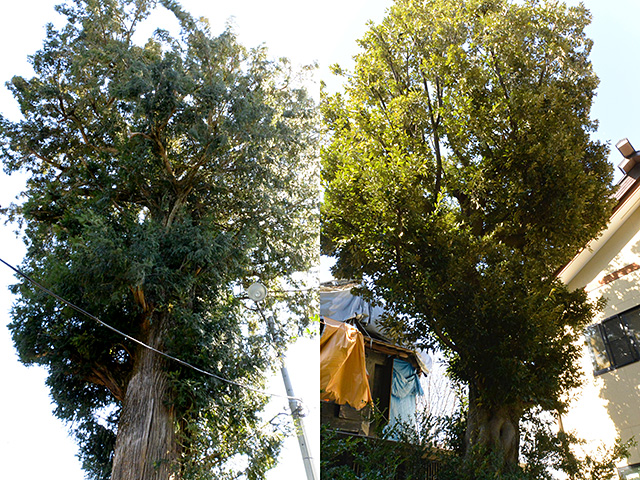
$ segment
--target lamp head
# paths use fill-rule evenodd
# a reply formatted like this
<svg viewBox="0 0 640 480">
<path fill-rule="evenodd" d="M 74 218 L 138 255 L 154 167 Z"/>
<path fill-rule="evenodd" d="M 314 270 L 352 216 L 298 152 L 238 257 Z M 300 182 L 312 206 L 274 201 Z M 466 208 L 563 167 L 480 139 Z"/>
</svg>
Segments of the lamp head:
<svg viewBox="0 0 640 480">
<path fill-rule="evenodd" d="M 635 167 L 639 160 L 640 156 L 633 146 L 632 146 L 627 138 L 625 138 L 616 143 L 616 147 L 620 152 L 623 155 L 624 159 L 618 166 L 622 171 L 626 175 Z"/>
<path fill-rule="evenodd" d="M 266 298 L 267 294 L 267 289 L 261 282 L 255 282 L 249 286 L 246 291 L 249 298 L 256 302 L 262 301 Z"/>
<path fill-rule="evenodd" d="M 636 152 L 633 146 L 632 146 L 627 138 L 625 138 L 616 143 L 616 147 L 625 158 L 631 158 Z"/>
</svg>

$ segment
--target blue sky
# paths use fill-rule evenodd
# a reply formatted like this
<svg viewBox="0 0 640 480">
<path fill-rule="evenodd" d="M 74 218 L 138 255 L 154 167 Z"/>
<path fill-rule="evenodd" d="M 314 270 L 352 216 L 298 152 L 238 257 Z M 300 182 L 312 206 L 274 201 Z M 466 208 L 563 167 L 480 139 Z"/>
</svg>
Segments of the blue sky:
<svg viewBox="0 0 640 480">
<path fill-rule="evenodd" d="M 596 72 L 600 79 L 600 83 L 591 116 L 599 121 L 599 128 L 596 137 L 603 142 L 611 142 L 610 160 L 616 167 L 623 158 L 615 148 L 615 143 L 626 136 L 636 148 L 640 149 L 640 93 L 638 87 L 640 32 L 637 27 L 640 16 L 640 3 L 632 0 L 586 0 L 585 4 L 591 11 L 593 19 L 587 30 L 588 36 L 594 40 L 591 58 Z M 579 2 L 569 2 L 575 4 Z"/>
<path fill-rule="evenodd" d="M 355 41 L 365 30 L 367 19 L 380 20 L 389 2 L 358 0 L 311 2 L 288 0 L 265 1 L 239 0 L 232 2 L 197 0 L 182 0 L 186 9 L 196 15 L 208 16 L 215 30 L 220 30 L 232 16 L 241 41 L 249 47 L 265 42 L 273 56 L 287 56 L 298 64 L 319 63 L 318 78 L 329 80 L 328 65 L 336 62 L 349 68 L 351 55 L 357 52 Z M 0 382 L 3 386 L 0 398 L 0 418 L 3 434 L 0 438 L 0 469 L 4 478 L 66 480 L 81 480 L 84 476 L 75 457 L 75 442 L 66 435 L 66 427 L 51 415 L 52 408 L 44 382 L 45 372 L 36 368 L 27 368 L 18 363 L 7 330 L 4 326 L 0 328 Z M 587 32 L 595 42 L 592 54 L 594 67 L 601 80 L 592 115 L 601 123 L 596 138 L 612 144 L 611 161 L 616 166 L 622 158 L 612 145 L 625 136 L 640 149 L 640 95 L 636 86 L 640 75 L 637 58 L 640 33 L 637 24 L 640 14 L 640 3 L 635 0 L 591 0 L 585 2 L 593 13 L 593 22 Z M 4 5 L 0 23 L 0 39 L 3 45 L 0 79 L 3 83 L 16 74 L 28 76 L 30 71 L 25 57 L 38 49 L 44 36 L 44 24 L 55 17 L 53 6 L 57 0 L 24 0 Z M 294 389 L 305 399 L 311 411 L 307 423 L 316 462 L 318 462 L 317 349 L 312 341 L 306 341 L 294 347 L 288 358 Z M 279 467 L 270 474 L 271 480 L 305 478 L 296 439 L 291 439 L 287 444 Z M 20 264 L 24 249 L 10 226 L 0 225 L 2 258 L 15 264 Z M 6 287 L 15 281 L 8 270 L 0 270 L 0 322 L 3 326 L 10 321 L 8 313 L 12 301 Z M 20 190 L 23 179 L 0 176 L 0 206 L 9 203 Z M 17 108 L 6 90 L 0 87 L 0 111 L 11 118 L 17 118 Z M 285 392 L 277 375 L 269 386 L 276 394 Z M 284 403 L 272 408 L 285 409 Z M 337 88 L 335 80 L 330 86 Z"/>
</svg>

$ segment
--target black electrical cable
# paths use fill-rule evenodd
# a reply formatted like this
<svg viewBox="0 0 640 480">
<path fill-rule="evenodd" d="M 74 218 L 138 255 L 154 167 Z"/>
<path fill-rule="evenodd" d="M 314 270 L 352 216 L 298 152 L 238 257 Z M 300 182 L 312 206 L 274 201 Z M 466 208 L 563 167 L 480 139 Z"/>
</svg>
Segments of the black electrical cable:
<svg viewBox="0 0 640 480">
<path fill-rule="evenodd" d="M 45 287 L 17 268 L 0 258 L 0 261 L 16 273 L 49 295 L 80 313 L 90 318 L 106 328 L 137 344 L 171 360 L 205 375 L 209 376 L 223 382 L 237 386 L 266 396 L 284 398 L 302 403 L 301 399 L 297 397 L 292 397 L 268 392 L 230 380 L 226 379 L 208 371 L 199 368 L 187 362 L 154 348 L 106 323 L 95 316 L 67 300 Z"/>
</svg>

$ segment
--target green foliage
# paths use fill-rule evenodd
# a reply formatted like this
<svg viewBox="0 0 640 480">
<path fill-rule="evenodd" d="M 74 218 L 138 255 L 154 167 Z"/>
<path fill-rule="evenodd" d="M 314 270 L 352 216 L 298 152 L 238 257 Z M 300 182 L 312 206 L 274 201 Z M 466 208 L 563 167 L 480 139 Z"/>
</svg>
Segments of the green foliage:
<svg viewBox="0 0 640 480">
<path fill-rule="evenodd" d="M 435 452 L 430 446 L 420 446 L 406 442 L 405 435 L 401 435 L 402 441 L 389 440 L 385 434 L 383 438 L 359 437 L 342 434 L 322 425 L 321 432 L 322 455 L 321 460 L 321 479 L 331 480 L 431 480 L 428 474 L 432 462 L 426 459 L 434 456 Z M 417 462 L 417 457 L 424 460 Z M 400 432 L 399 428 L 396 433 Z"/>
<path fill-rule="evenodd" d="M 463 448 L 464 428 L 464 412 L 439 418 L 425 417 L 415 425 L 399 423 L 393 431 L 385 430 L 381 432 L 381 438 L 361 437 L 340 433 L 326 426 L 321 427 L 322 456 L 322 478 L 329 480 L 371 480 L 375 479 L 408 480 L 553 480 L 561 472 L 572 480 L 611 480 L 617 477 L 616 463 L 629 456 L 629 448 L 634 442 L 624 444 L 618 441 L 611 449 L 601 448 L 596 456 L 582 455 L 577 449 L 583 442 L 572 434 L 559 432 L 549 413 L 536 409 L 525 414 L 521 442 L 524 446 L 519 466 L 505 470 L 504 460 L 498 451 L 490 451 L 480 445 L 475 446 L 476 455 L 466 456 Z"/>
<path fill-rule="evenodd" d="M 629 457 L 629 449 L 634 442 L 622 443 L 619 439 L 612 448 L 600 448 L 595 454 L 587 455 L 581 452 L 580 448 L 585 442 L 573 434 L 559 431 L 552 415 L 539 409 L 535 409 L 525 414 L 520 440 L 522 447 L 519 465 L 516 469 L 504 470 L 504 460 L 498 451 L 488 451 L 482 446 L 476 446 L 477 451 L 475 455 L 465 457 L 464 452 L 454 450 L 455 455 L 441 456 L 441 468 L 437 480 L 492 480 L 496 479 L 521 480 L 552 480 L 558 477 L 559 471 L 571 480 L 588 480 L 593 479 L 610 480 L 618 478 L 616 463 Z M 453 440 L 459 445 L 459 440 Z M 458 432 L 463 436 L 465 432 Z"/>
<path fill-rule="evenodd" d="M 473 414 L 493 416 L 505 406 L 516 418 L 536 404 L 550 410 L 565 408 L 561 393 L 579 384 L 579 335 L 598 307 L 588 303 L 584 292 L 571 292 L 555 278 L 558 269 L 605 226 L 611 207 L 611 166 L 606 162 L 607 147 L 589 138 L 596 125 L 588 116 L 597 81 L 588 59 L 591 43 L 583 34 L 590 18 L 585 8 L 544 1 L 509 1 L 397 0 L 380 25 L 372 25 L 361 40 L 354 71 L 347 78 L 343 93 L 323 96 L 321 108 L 331 137 L 322 152 L 324 193 L 322 243 L 324 253 L 338 257 L 334 274 L 347 278 L 363 278 L 371 296 L 381 298 L 396 315 L 386 322 L 387 333 L 422 347 L 435 345 L 447 353 L 452 377 L 471 387 Z M 467 423 L 469 429 L 476 431 L 477 423 Z"/>
<path fill-rule="evenodd" d="M 171 0 L 73 0 L 56 8 L 68 21 L 59 31 L 49 24 L 43 48 L 30 57 L 35 74 L 33 78 L 15 77 L 7 84 L 21 107 L 22 121 L 0 120 L 0 152 L 5 172 L 26 171 L 30 174 L 23 202 L 3 211 L 23 224 L 27 253 L 22 269 L 44 285 L 118 329 L 144 341 L 152 327 L 162 332 L 158 346 L 168 353 L 225 378 L 260 388 L 277 351 L 309 325 L 309 294 L 267 299 L 264 308 L 290 311 L 289 322 L 277 324 L 276 338 L 268 339 L 262 318 L 238 297 L 241 288 L 258 279 L 271 288 L 298 287 L 304 282 L 294 273 L 306 270 L 317 258 L 317 170 L 315 166 L 315 107 L 287 61 L 269 61 L 265 47 L 249 50 L 238 44 L 231 29 L 215 37 L 204 20 L 196 21 Z M 137 354 L 137 346 L 59 303 L 23 280 L 12 289 L 18 297 L 10 327 L 22 362 L 47 366 L 57 416 L 70 422 L 78 436 L 85 468 L 92 478 L 109 478 L 117 422 Z M 243 454 L 248 478 L 261 478 L 278 453 L 280 433 L 269 424 L 261 428 L 260 412 L 266 398 L 173 364 L 167 366 L 181 450 L 183 474 L 189 478 L 225 478 L 229 460 Z M 136 28 L 147 19 L 157 2 L 172 11 L 180 25 L 179 37 L 158 29 L 143 47 L 132 41 Z"/>
<path fill-rule="evenodd" d="M 524 460 L 523 472 L 527 479 L 551 480 L 556 478 L 555 472 L 562 471 L 572 480 L 585 480 L 594 479 L 605 480 L 618 478 L 616 464 L 630 456 L 629 450 L 635 443 L 634 439 L 624 443 L 619 438 L 612 447 L 599 447 L 597 451 L 587 455 L 581 450 L 585 442 L 573 433 L 558 431 L 557 425 L 549 414 L 538 410 L 527 412 L 522 437 L 522 456 Z"/>
</svg>

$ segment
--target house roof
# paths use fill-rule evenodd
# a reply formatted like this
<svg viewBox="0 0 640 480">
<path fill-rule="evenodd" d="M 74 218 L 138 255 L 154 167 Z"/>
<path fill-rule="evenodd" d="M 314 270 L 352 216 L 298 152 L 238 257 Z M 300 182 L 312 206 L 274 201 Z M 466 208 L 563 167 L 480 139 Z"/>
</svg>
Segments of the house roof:
<svg viewBox="0 0 640 480">
<path fill-rule="evenodd" d="M 598 237 L 592 240 L 577 253 L 575 257 L 560 270 L 558 277 L 566 284 L 570 283 L 593 257 L 611 238 L 618 230 L 638 208 L 640 205 L 640 162 L 630 169 L 618 183 L 617 188 L 613 196 L 617 201 L 614 207 L 608 224 Z"/>
<path fill-rule="evenodd" d="M 614 198 L 619 201 L 614 208 L 614 212 L 624 200 L 636 190 L 640 184 L 640 164 L 636 164 L 618 183 L 616 192 L 614 194 Z"/>
<path fill-rule="evenodd" d="M 338 280 L 322 284 L 320 288 L 321 302 L 321 317 L 353 324 L 362 334 L 365 341 L 365 348 L 373 351 L 400 358 L 409 362 L 422 373 L 428 373 L 430 369 L 429 365 L 422 359 L 419 353 L 410 348 L 396 344 L 390 339 L 384 336 L 377 327 L 376 321 L 385 310 L 381 307 L 373 307 L 365 300 L 350 293 L 352 289 L 359 286 L 357 282 L 346 280 Z M 326 300 L 325 302 L 322 297 L 324 293 Z"/>
</svg>

